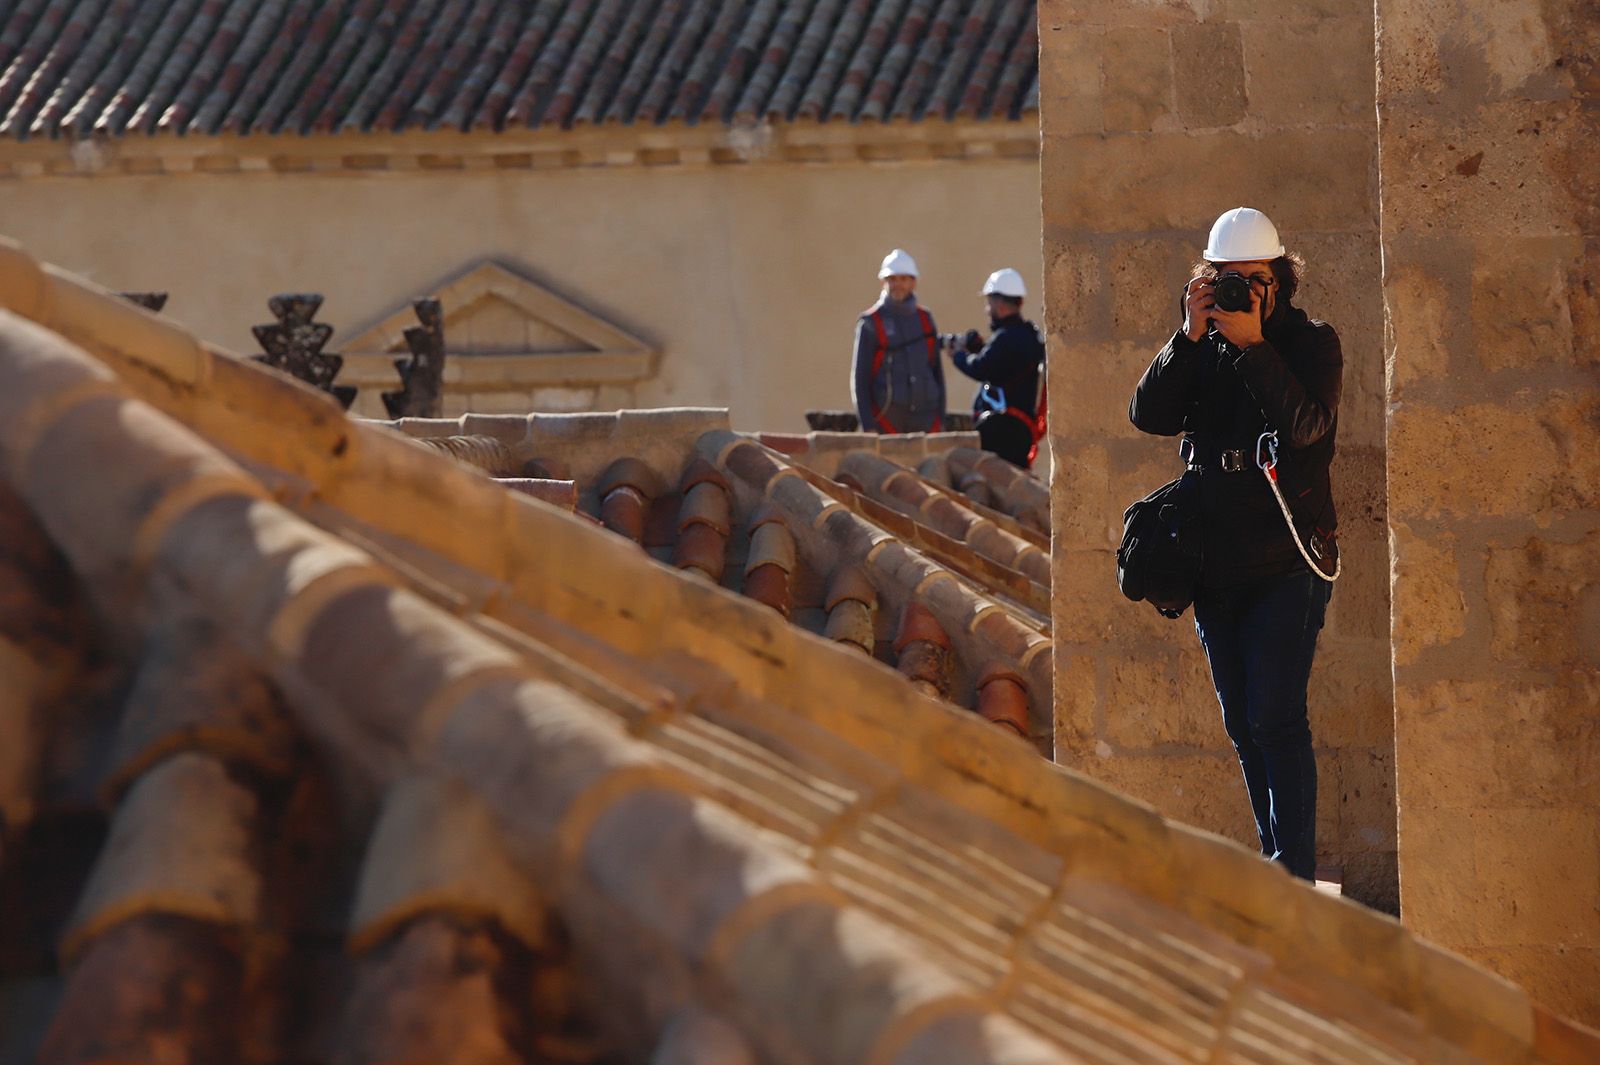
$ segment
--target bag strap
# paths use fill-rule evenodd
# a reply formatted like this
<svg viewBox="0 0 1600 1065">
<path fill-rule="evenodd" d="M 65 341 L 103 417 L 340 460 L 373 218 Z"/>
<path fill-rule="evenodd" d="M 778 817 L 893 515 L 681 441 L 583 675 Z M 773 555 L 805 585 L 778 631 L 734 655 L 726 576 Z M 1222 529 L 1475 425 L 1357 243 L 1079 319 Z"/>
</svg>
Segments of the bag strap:
<svg viewBox="0 0 1600 1065">
<path fill-rule="evenodd" d="M 1276 430 L 1268 429 L 1259 436 L 1256 447 L 1256 463 L 1263 473 L 1280 508 L 1292 539 L 1303 559 L 1315 575 L 1331 584 L 1338 579 L 1342 571 L 1342 551 L 1336 558 L 1334 571 L 1331 576 L 1323 572 L 1308 552 L 1296 528 L 1290 511 L 1279 485 L 1276 471 L 1278 463 L 1278 435 Z"/>
</svg>

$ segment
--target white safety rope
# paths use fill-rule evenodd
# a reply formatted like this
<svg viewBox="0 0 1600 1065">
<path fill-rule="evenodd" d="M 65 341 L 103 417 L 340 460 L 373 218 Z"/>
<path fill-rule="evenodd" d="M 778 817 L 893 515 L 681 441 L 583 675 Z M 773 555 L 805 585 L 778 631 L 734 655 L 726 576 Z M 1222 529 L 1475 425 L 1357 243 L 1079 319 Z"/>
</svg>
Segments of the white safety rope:
<svg viewBox="0 0 1600 1065">
<path fill-rule="evenodd" d="M 1323 572 L 1313 559 L 1300 538 L 1288 506 L 1279 486 L 1276 473 L 1278 444 L 1277 430 L 1266 430 L 1258 439 L 1256 447 L 1256 463 L 1263 473 L 1281 510 L 1291 536 L 1303 559 L 1314 574 L 1329 583 L 1336 581 L 1342 572 L 1342 553 L 1336 558 L 1335 569 L 1331 576 Z"/>
</svg>

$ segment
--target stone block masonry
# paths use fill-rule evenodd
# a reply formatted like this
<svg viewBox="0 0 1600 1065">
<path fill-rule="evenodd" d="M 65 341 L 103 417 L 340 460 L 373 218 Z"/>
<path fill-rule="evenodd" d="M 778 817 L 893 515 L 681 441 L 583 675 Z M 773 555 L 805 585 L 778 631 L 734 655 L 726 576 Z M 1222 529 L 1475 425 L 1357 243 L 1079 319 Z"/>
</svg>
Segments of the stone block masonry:
<svg viewBox="0 0 1600 1065">
<path fill-rule="evenodd" d="M 1597 125 L 1595 64 L 1600 18 L 1588 0 L 1458 0 L 1449 4 L 1378 0 L 1378 87 L 1385 301 L 1388 308 L 1388 510 L 1392 550 L 1393 659 L 1402 917 L 1415 930 L 1526 985 L 1533 996 L 1592 1023 L 1600 1018 L 1600 572 L 1600 469 L 1594 444 L 1600 423 L 1600 326 L 1595 295 L 1600 246 L 1600 192 L 1593 179 Z"/>
<path fill-rule="evenodd" d="M 1045 0 L 1040 4 L 1043 213 L 1052 444 L 1058 470 L 1052 493 L 1057 759 L 1132 792 L 1170 815 L 1250 843 L 1255 833 L 1191 620 L 1168 624 L 1144 604 L 1128 604 L 1116 591 L 1114 555 L 1123 508 L 1179 471 L 1175 442 L 1142 436 L 1127 422 L 1127 403 L 1139 375 L 1178 324 L 1178 293 L 1216 215 L 1244 203 L 1266 211 L 1310 265 L 1298 304 L 1337 327 L 1344 347 L 1345 377 L 1334 478 L 1347 570 L 1335 593 L 1313 677 L 1311 714 L 1321 772 L 1319 862 L 1342 868 L 1346 894 L 1392 912 L 1397 906 L 1384 467 L 1384 394 L 1371 9 L 1341 0 L 1115 3 Z"/>
</svg>

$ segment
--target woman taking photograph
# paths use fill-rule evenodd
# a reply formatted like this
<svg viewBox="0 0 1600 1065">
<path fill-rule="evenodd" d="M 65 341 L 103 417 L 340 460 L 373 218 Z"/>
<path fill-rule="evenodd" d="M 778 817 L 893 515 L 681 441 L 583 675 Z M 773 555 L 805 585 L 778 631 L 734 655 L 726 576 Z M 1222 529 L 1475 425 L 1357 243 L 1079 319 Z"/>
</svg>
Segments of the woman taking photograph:
<svg viewBox="0 0 1600 1065">
<path fill-rule="evenodd" d="M 1330 480 L 1342 379 L 1342 353 L 1335 329 L 1293 306 L 1305 264 L 1299 256 L 1286 253 L 1273 224 L 1257 210 L 1239 207 L 1219 217 L 1181 298 L 1182 324 L 1142 376 L 1129 407 L 1134 426 L 1155 435 L 1183 435 L 1182 454 L 1196 482 L 1203 559 L 1194 604 L 1196 628 L 1210 666 L 1227 734 L 1238 754 L 1263 853 L 1299 878 L 1314 879 L 1317 773 L 1306 704 L 1309 673 L 1337 567 L 1336 522 Z M 1282 504 L 1262 468 L 1274 459 Z"/>
</svg>

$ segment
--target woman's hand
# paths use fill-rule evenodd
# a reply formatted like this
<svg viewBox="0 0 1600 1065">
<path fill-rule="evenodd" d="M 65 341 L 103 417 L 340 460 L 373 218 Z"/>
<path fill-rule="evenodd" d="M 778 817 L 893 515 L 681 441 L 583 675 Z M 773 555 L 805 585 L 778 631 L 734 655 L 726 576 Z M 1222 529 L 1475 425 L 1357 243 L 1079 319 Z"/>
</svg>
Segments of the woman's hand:
<svg viewBox="0 0 1600 1065">
<path fill-rule="evenodd" d="M 1203 338 L 1207 332 L 1215 309 L 1212 297 L 1212 280 L 1205 277 L 1198 277 L 1189 281 L 1185 287 L 1184 305 L 1185 311 L 1183 330 L 1189 340 L 1197 342 Z"/>
<path fill-rule="evenodd" d="M 1241 351 L 1264 341 L 1262 327 L 1261 294 L 1256 285 L 1252 283 L 1249 287 L 1251 303 L 1248 309 L 1233 312 L 1217 309 L 1213 306 L 1209 314 L 1217 332 Z"/>
</svg>

